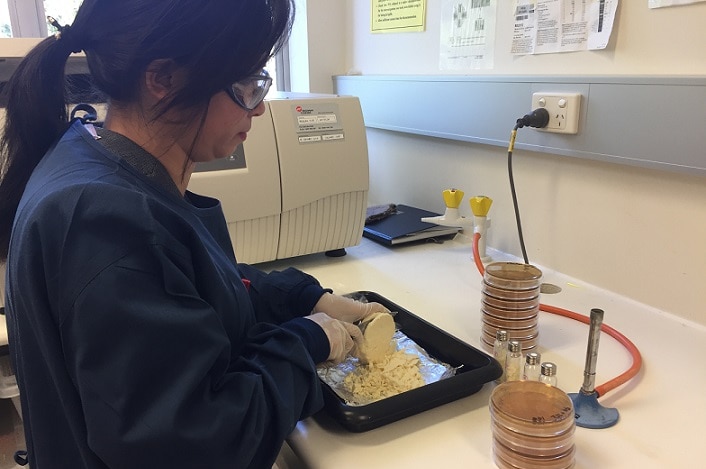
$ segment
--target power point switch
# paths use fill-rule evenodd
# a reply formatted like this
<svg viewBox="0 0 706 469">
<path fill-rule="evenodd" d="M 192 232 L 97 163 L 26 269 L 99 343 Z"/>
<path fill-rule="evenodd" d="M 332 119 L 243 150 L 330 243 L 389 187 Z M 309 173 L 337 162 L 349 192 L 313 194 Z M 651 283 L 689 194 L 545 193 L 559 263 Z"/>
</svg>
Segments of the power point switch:
<svg viewBox="0 0 706 469">
<path fill-rule="evenodd" d="M 570 134 L 578 134 L 578 129 L 581 98 L 581 93 L 538 92 L 532 94 L 532 109 L 543 108 L 549 112 L 549 122 L 546 127 L 536 130 L 547 132 Z"/>
</svg>

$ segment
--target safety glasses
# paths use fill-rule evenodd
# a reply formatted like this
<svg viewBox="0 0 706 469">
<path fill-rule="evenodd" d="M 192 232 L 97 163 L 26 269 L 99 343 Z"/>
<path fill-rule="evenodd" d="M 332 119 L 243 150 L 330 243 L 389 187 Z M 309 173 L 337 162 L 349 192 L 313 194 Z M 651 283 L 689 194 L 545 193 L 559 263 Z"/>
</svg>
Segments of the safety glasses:
<svg viewBox="0 0 706 469">
<path fill-rule="evenodd" d="M 272 79 L 269 75 L 267 71 L 263 69 L 261 74 L 247 77 L 233 84 L 225 89 L 226 93 L 232 98 L 234 102 L 247 111 L 252 111 L 263 101 L 272 83 Z"/>
</svg>

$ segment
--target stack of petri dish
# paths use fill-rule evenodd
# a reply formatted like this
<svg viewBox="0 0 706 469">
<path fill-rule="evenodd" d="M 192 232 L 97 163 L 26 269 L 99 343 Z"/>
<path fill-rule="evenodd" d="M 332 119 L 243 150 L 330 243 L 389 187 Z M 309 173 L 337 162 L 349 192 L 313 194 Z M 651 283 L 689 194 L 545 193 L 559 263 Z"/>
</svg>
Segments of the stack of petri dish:
<svg viewBox="0 0 706 469">
<path fill-rule="evenodd" d="M 535 381 L 510 381 L 497 386 L 491 394 L 489 407 L 491 416 L 492 448 L 494 462 L 501 469 L 568 469 L 574 467 L 576 450 L 574 442 L 575 422 L 573 404 L 570 397 L 559 388 Z"/>
<path fill-rule="evenodd" d="M 539 338 L 538 317 L 539 309 L 539 298 L 542 273 L 537 267 L 531 265 L 511 262 L 496 262 L 487 265 L 482 283 L 481 296 L 481 313 L 482 327 L 481 342 L 487 350 L 492 351 L 497 330 L 506 330 L 510 341 L 515 340 L 520 342 L 523 351 L 531 350 L 537 347 Z"/>
</svg>

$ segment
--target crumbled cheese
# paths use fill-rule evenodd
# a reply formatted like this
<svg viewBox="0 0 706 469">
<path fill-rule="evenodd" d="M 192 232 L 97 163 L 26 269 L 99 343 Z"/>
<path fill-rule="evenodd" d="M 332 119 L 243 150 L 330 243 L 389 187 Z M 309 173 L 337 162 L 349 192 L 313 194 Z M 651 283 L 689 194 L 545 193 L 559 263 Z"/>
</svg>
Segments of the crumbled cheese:
<svg viewBox="0 0 706 469">
<path fill-rule="evenodd" d="M 420 361 L 418 356 L 407 353 L 402 350 L 398 350 L 386 356 L 383 360 L 365 365 L 361 365 L 345 377 L 343 384 L 346 390 L 354 396 L 356 401 L 363 402 L 371 402 L 390 397 L 426 384 L 419 370 Z"/>
</svg>

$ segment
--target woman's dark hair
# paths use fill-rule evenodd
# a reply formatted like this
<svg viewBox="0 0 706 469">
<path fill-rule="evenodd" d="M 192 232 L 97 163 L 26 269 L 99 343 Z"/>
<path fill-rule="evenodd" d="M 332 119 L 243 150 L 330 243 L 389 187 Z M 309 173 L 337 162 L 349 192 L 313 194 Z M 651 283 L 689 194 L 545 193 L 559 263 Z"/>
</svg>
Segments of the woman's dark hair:
<svg viewBox="0 0 706 469">
<path fill-rule="evenodd" d="M 293 0 L 84 0 L 72 25 L 56 36 L 43 40 L 25 57 L 4 88 L 7 104 L 6 120 L 0 146 L 0 262 L 7 258 L 11 229 L 20 199 L 31 173 L 44 155 L 68 127 L 64 69 L 69 55 L 76 50 L 85 51 L 93 85 L 113 102 L 131 103 L 138 99 L 142 77 L 148 65 L 157 59 L 169 59 L 187 71 L 186 83 L 155 110 L 158 117 L 170 109 L 194 110 L 197 116 L 202 116 L 212 96 L 239 79 L 259 72 L 282 45 L 290 32 L 294 10 Z"/>
</svg>

